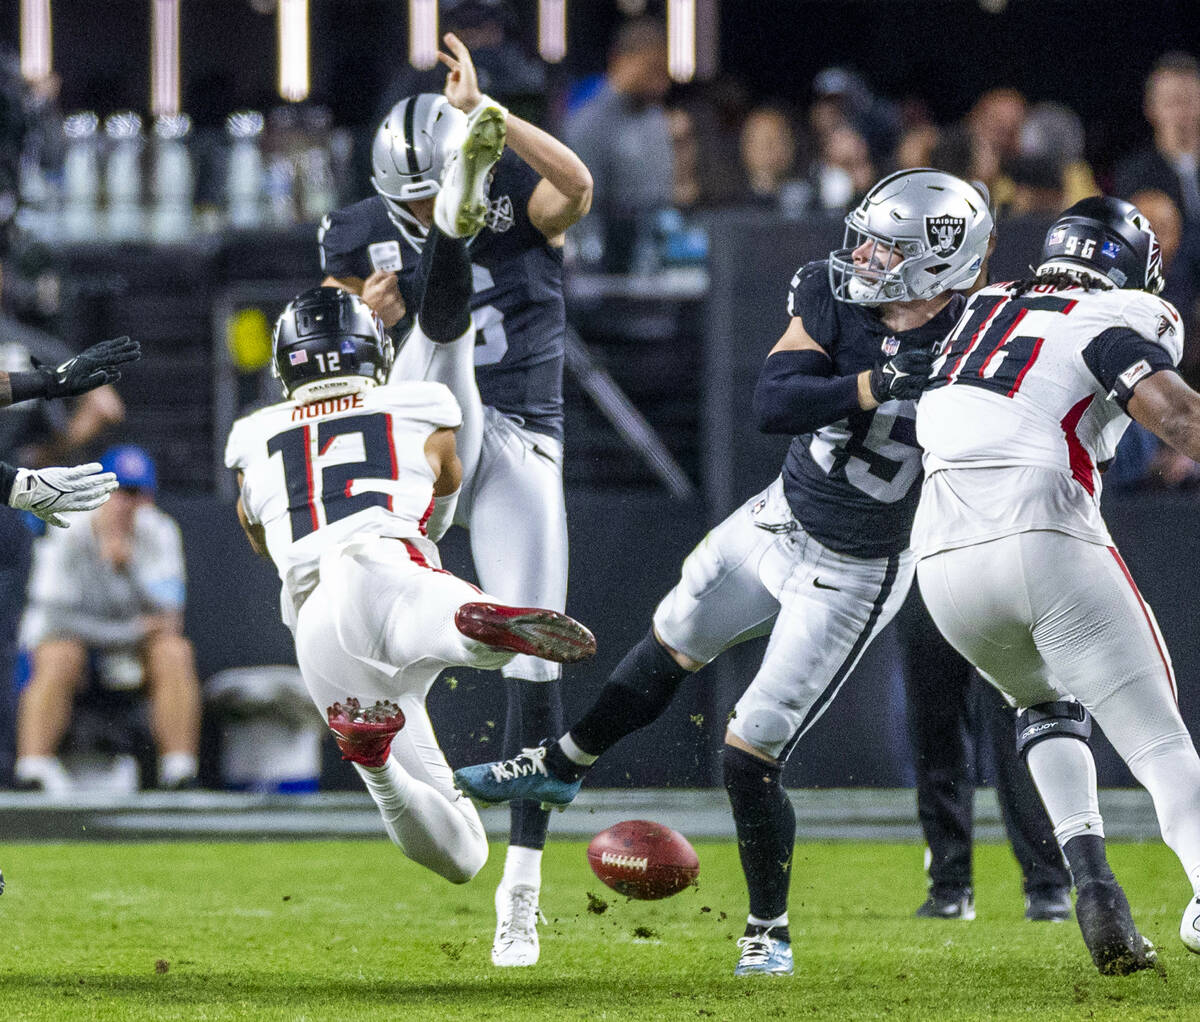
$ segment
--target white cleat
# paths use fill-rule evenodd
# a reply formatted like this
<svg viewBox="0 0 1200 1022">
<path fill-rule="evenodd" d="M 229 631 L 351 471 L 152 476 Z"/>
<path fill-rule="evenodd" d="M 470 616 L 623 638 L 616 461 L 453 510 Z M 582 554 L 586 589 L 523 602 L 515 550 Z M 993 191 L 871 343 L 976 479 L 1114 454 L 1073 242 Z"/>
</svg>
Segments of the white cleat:
<svg viewBox="0 0 1200 1022">
<path fill-rule="evenodd" d="M 498 104 L 485 99 L 469 116 L 464 140 L 447 153 L 440 189 L 435 200 L 433 221 L 446 236 L 461 238 L 474 236 L 485 226 L 488 209 L 487 185 L 489 173 L 503 152 L 506 135 L 506 111 Z"/>
<path fill-rule="evenodd" d="M 502 883 L 497 889 L 495 897 L 497 924 L 492 951 L 492 963 L 498 967 L 528 967 L 537 963 L 540 952 L 537 924 L 539 920 L 545 921 L 539 910 L 537 889 L 529 885 L 515 885 L 508 889 Z"/>
<path fill-rule="evenodd" d="M 1190 901 L 1183 914 L 1180 927 L 1180 937 L 1183 943 L 1190 951 L 1200 954 L 1200 895 Z"/>
</svg>

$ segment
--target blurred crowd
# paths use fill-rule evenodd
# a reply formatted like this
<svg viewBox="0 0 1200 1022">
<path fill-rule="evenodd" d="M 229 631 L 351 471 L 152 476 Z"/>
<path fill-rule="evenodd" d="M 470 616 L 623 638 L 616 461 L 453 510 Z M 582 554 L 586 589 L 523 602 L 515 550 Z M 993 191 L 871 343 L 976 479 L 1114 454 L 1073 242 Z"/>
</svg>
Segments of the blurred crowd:
<svg viewBox="0 0 1200 1022">
<path fill-rule="evenodd" d="M 596 185 L 593 211 L 568 237 L 567 257 L 577 272 L 650 274 L 675 265 L 703 265 L 707 252 L 706 220 L 715 210 L 741 207 L 792 220 L 819 219 L 825 231 L 886 172 L 930 165 L 986 185 L 1002 231 L 1017 218 L 1046 221 L 1086 195 L 1104 192 L 1132 200 L 1148 216 L 1161 242 L 1168 297 L 1183 315 L 1188 341 L 1181 370 L 1193 386 L 1200 385 L 1200 67 L 1191 53 L 1165 52 L 1146 73 L 1143 101 L 1148 140 L 1140 150 L 1113 160 L 1098 160 L 1079 115 L 1061 102 L 1031 99 L 1009 86 L 989 89 L 954 123 L 938 123 L 921 97 L 884 95 L 851 66 L 829 66 L 814 76 L 800 105 L 794 96 L 758 96 L 732 75 L 677 86 L 668 76 L 667 35 L 661 21 L 631 18 L 615 30 L 602 72 L 567 83 L 554 83 L 544 64 L 519 46 L 512 16 L 501 0 L 443 0 L 443 27 L 458 32 L 472 50 L 484 90 L 562 136 L 586 162 Z M 380 96 L 375 122 L 338 126 L 324 106 L 304 104 L 230 112 L 194 125 L 185 114 L 144 122 L 136 113 L 62 112 L 56 78 L 25 84 L 13 57 L 0 56 L 0 257 L 20 230 L 49 242 L 84 238 L 186 240 L 201 232 L 310 225 L 328 211 L 369 192 L 368 140 L 383 113 L 400 95 L 439 89 L 445 71 L 400 71 Z M 141 629 L 149 618 L 171 624 L 124 641 L 118 658 L 83 657 L 80 643 L 35 654 L 30 693 L 57 708 L 52 735 L 24 730 L 25 778 L 51 788 L 61 782 L 50 755 L 67 725 L 67 700 L 85 669 L 102 676 L 105 664 L 139 661 L 126 673 L 157 702 L 157 660 L 191 661 L 177 624 L 183 586 L 177 551 L 133 543 L 133 521 L 159 521 L 149 499 L 154 487 L 134 480 L 111 506 L 126 508 L 125 542 L 114 546 L 86 525 L 75 538 L 95 539 L 95 572 L 113 575 L 128 626 Z M 125 410 L 109 388 L 75 404 L 59 422 L 42 407 L 0 412 L 0 455 L 23 464 L 93 450 L 120 425 Z M 1133 425 L 1106 480 L 1111 487 L 1200 487 L 1200 467 Z M 0 598 L 0 674 L 5 674 L 21 618 L 30 539 L 8 518 L 6 595 Z M 177 787 L 195 781 L 195 697 L 185 720 L 152 720 L 161 755 L 160 780 Z M 0 352 L 5 364 L 24 365 L 31 353 L 54 358 L 55 342 L 6 316 L 0 304 Z M 10 771 L 16 706 L 0 686 L 0 779 Z M 173 597 L 160 602 L 129 566 L 144 546 L 146 579 L 169 582 Z M 61 572 L 81 571 L 82 555 L 71 555 Z M 194 687 L 194 667 L 169 671 Z"/>
</svg>

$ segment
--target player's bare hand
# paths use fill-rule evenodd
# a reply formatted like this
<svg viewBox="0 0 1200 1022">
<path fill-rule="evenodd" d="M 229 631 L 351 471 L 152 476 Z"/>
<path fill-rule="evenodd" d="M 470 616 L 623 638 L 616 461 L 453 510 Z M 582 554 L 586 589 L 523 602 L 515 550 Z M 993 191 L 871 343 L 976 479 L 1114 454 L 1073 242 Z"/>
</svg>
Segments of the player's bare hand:
<svg viewBox="0 0 1200 1022">
<path fill-rule="evenodd" d="M 483 98 L 473 61 L 465 44 L 453 33 L 446 33 L 442 39 L 453 56 L 439 51 L 438 59 L 450 69 L 443 92 L 452 106 L 469 114 Z"/>
<path fill-rule="evenodd" d="M 406 312 L 406 305 L 399 289 L 397 276 L 393 271 L 375 270 L 364 282 L 361 297 L 380 318 L 386 327 L 392 327 L 402 319 Z"/>
</svg>

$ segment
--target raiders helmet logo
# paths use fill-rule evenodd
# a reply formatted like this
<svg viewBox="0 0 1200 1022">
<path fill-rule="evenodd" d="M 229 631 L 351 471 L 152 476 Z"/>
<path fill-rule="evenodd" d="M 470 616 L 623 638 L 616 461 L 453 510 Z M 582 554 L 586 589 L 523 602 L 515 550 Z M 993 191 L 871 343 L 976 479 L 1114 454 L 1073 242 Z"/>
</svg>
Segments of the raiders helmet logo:
<svg viewBox="0 0 1200 1022">
<path fill-rule="evenodd" d="M 948 215 L 932 217 L 925 217 L 925 230 L 927 239 L 935 254 L 941 257 L 947 257 L 957 252 L 965 239 L 966 218 Z"/>
</svg>

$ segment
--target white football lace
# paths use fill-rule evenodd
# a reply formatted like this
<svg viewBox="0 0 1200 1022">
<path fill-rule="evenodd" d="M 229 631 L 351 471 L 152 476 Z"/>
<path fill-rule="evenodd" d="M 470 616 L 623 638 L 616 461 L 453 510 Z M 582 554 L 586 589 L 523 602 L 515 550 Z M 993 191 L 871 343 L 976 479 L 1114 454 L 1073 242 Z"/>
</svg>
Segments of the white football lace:
<svg viewBox="0 0 1200 1022">
<path fill-rule="evenodd" d="M 769 961 L 774 941 L 764 934 L 752 936 L 744 936 L 737 941 L 737 945 L 741 950 L 739 964 L 755 966 L 765 964 Z"/>
<path fill-rule="evenodd" d="M 511 759 L 493 764 L 490 768 L 494 780 L 500 781 L 512 780 L 537 774 L 548 776 L 544 761 L 547 748 L 540 746 L 535 748 L 524 748 L 519 755 Z"/>
<path fill-rule="evenodd" d="M 545 921 L 539 910 L 537 891 L 531 886 L 518 885 L 509 890 L 510 914 L 501 932 L 501 938 L 509 941 L 532 942 L 536 935 L 536 925 L 539 918 Z"/>
</svg>

